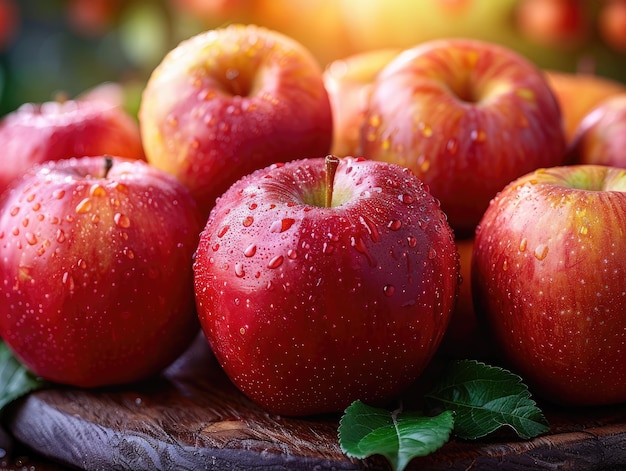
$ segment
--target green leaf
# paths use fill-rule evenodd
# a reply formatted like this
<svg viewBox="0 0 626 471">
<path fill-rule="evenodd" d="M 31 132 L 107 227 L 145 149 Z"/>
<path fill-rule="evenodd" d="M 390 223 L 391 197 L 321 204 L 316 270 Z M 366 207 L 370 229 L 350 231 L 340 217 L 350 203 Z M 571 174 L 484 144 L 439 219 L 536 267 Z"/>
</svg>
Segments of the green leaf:
<svg viewBox="0 0 626 471">
<path fill-rule="evenodd" d="M 19 362 L 13 355 L 5 343 L 0 340 L 0 414 L 8 404 L 22 396 L 32 391 L 43 388 L 48 383 L 34 375 Z"/>
<path fill-rule="evenodd" d="M 404 412 L 400 410 L 391 412 L 384 409 L 371 407 L 360 401 L 354 401 L 345 411 L 341 419 L 339 429 L 339 441 L 342 451 L 348 456 L 361 459 L 377 454 L 385 456 L 396 471 L 402 471 L 414 457 L 425 456 L 440 448 L 448 441 L 453 428 L 454 421 L 452 412 L 446 411 L 435 417 L 429 417 L 413 412 Z"/>
<path fill-rule="evenodd" d="M 519 437 L 526 439 L 548 432 L 549 428 L 546 418 L 531 397 L 529 390 L 520 377 L 502 368 L 491 366 L 472 360 L 463 360 L 452 363 L 439 384 L 427 395 L 427 399 L 436 406 L 455 412 L 454 435 L 464 439 L 475 439 L 485 436 L 503 426 L 507 426 L 513 429 Z"/>
</svg>

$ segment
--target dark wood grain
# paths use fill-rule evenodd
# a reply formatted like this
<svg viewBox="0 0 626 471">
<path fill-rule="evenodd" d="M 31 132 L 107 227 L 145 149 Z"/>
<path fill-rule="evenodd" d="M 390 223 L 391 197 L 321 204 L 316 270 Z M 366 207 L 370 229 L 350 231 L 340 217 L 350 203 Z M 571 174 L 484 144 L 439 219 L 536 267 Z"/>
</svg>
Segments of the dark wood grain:
<svg viewBox="0 0 626 471">
<path fill-rule="evenodd" d="M 388 469 L 385 461 L 379 457 L 362 460 L 350 460 L 341 452 L 337 438 L 338 416 L 297 419 L 270 415 L 239 393 L 220 370 L 203 339 L 199 339 L 186 354 L 155 380 L 125 388 L 93 391 L 67 388 L 58 388 L 38 391 L 17 402 L 8 412 L 7 425 L 14 436 L 37 452 L 61 464 L 87 470 L 242 470 L 246 469 L 271 470 L 351 470 Z M 626 469 L 626 406 L 590 409 L 548 409 L 551 433 L 529 441 L 514 440 L 512 436 L 502 435 L 478 442 L 451 441 L 435 454 L 413 460 L 409 470 L 611 470 Z"/>
</svg>

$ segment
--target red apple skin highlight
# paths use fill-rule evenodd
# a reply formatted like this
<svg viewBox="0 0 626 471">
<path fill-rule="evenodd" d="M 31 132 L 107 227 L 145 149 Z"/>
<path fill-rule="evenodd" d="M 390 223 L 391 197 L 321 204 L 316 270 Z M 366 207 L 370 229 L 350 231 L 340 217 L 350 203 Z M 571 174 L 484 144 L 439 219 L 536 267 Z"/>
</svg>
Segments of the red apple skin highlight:
<svg viewBox="0 0 626 471">
<path fill-rule="evenodd" d="M 267 410 L 282 415 L 298 416 L 341 411 L 355 399 L 376 403 L 393 398 L 416 380 L 434 354 L 445 332 L 455 301 L 459 279 L 458 255 L 450 228 L 438 204 L 421 182 L 408 170 L 395 165 L 352 158 L 342 158 L 336 172 L 332 207 L 324 207 L 324 159 L 307 159 L 261 169 L 237 182 L 219 199 L 201 235 L 194 266 L 197 307 L 203 329 L 219 362 L 238 389 Z"/>
<path fill-rule="evenodd" d="M 2 142 L 2 166 L 0 170 L 0 194 L 10 183 L 19 178 L 34 165 L 53 160 L 67 159 L 74 157 L 112 155 L 141 160 L 145 159 L 138 123 L 123 108 L 98 100 L 69 100 L 64 102 L 28 103 L 3 117 L 0 123 L 0 142 Z"/>
<path fill-rule="evenodd" d="M 152 74 L 145 88 L 139 113 L 142 135 L 148 161 L 157 167 L 173 174 L 191 190 L 198 203 L 207 215 L 217 197 L 242 176 L 276 162 L 328 154 L 332 143 L 333 124 L 329 97 L 324 87 L 321 68 L 311 53 L 300 44 L 277 32 L 252 25 L 232 25 L 202 33 L 183 42 L 166 56 Z"/>
<path fill-rule="evenodd" d="M 565 140 L 562 127 L 560 108 L 543 72 L 519 55 L 503 47 L 475 40 L 452 39 L 429 41 L 401 53 L 379 73 L 373 87 L 361 135 L 361 155 L 367 158 L 395 163 L 411 168 L 418 177 L 428 185 L 448 216 L 450 224 L 459 238 L 471 237 L 477 224 L 492 198 L 510 181 L 537 168 L 563 164 L 565 159 Z"/>
<path fill-rule="evenodd" d="M 188 190 L 172 176 L 143 162 L 113 157 L 111 168 L 105 177 L 105 157 L 85 157 L 50 162 L 34 168 L 11 186 L 0 201 L 0 335 L 23 364 L 37 375 L 51 381 L 82 387 L 94 387 L 130 383 L 154 375 L 180 355 L 199 331 L 192 282 L 192 257 L 202 225 L 198 209 Z"/>
<path fill-rule="evenodd" d="M 528 382 L 532 391 L 550 401 L 571 405 L 599 405 L 626 401 L 626 259 L 626 170 L 602 166 L 583 165 L 537 170 L 511 183 L 492 202 L 477 230 L 472 261 L 472 288 L 476 311 L 486 322 L 503 359 Z"/>
</svg>

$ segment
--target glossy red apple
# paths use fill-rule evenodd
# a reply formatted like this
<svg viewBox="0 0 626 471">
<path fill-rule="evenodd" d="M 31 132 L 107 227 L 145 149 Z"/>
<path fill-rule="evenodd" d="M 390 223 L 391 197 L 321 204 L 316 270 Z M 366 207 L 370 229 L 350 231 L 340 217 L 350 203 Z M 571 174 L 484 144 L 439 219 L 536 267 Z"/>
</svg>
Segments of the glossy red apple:
<svg viewBox="0 0 626 471">
<path fill-rule="evenodd" d="M 0 122 L 0 142 L 2 142 L 2 165 L 0 169 L 0 194 L 13 181 L 19 178 L 34 165 L 53 160 L 65 159 L 73 157 L 111 155 L 135 159 L 145 159 L 138 124 L 130 114 L 121 107 L 102 100 L 93 100 L 81 100 L 53 101 L 42 103 L 26 103 L 16 110 L 4 116 Z"/>
<path fill-rule="evenodd" d="M 50 161 L 34 168 L 8 190 L 0 201 L 0 294 L 0 335 L 24 365 L 36 374 L 50 381 L 85 387 L 121 384 L 143 379 L 158 372 L 183 352 L 199 329 L 195 307 L 192 278 L 192 257 L 202 225 L 198 209 L 188 190 L 172 176 L 138 160 L 98 157 Z"/>
<path fill-rule="evenodd" d="M 617 167 L 626 168 L 626 93 L 606 99 L 593 109 L 581 122 L 573 138 L 570 157 L 574 163 L 607 165 Z"/>
<path fill-rule="evenodd" d="M 402 51 L 394 48 L 384 48 L 351 55 L 342 59 L 337 59 L 326 66 L 323 76 L 325 86 L 330 98 L 333 114 L 333 123 L 334 127 L 332 153 L 341 156 L 355 156 L 360 154 L 360 129 L 363 123 L 371 88 L 378 73 L 394 58 Z"/>
<path fill-rule="evenodd" d="M 557 99 L 561 110 L 563 125 L 567 143 L 571 143 L 574 134 L 583 118 L 594 108 L 607 98 L 619 94 L 626 93 L 626 84 L 603 76 L 586 73 L 571 73 L 554 70 L 546 70 L 546 77 Z"/>
<path fill-rule="evenodd" d="M 576 49 L 588 42 L 592 31 L 593 15 L 588 0 L 520 0 L 515 10 L 515 25 L 523 36 L 532 42 L 544 46 L 565 49 Z"/>
<path fill-rule="evenodd" d="M 339 161 L 333 178 L 333 158 L 304 159 L 259 170 L 235 183 L 218 201 L 202 233 L 194 264 L 196 298 L 200 321 L 216 357 L 237 388 L 272 413 L 295 416 L 341 411 L 355 399 L 377 403 L 394 397 L 416 380 L 433 356 L 443 336 L 454 305 L 458 281 L 458 258 L 451 229 L 436 200 L 408 169 L 389 164 L 347 157 Z"/>
<path fill-rule="evenodd" d="M 626 170 L 611 167 L 580 165 L 537 170 L 511 183 L 493 201 L 477 229 L 472 262 L 472 286 L 477 313 L 485 316 L 504 360 L 527 381 L 534 391 L 553 402 L 577 405 L 596 405 L 626 401 L 626 315 Z"/>
<path fill-rule="evenodd" d="M 143 94 L 139 115 L 145 149 L 148 161 L 155 166 L 173 174 L 190 189 L 206 215 L 218 196 L 243 175 L 276 162 L 326 154 L 332 143 L 332 116 L 329 99 L 322 80 L 322 71 L 312 54 L 300 44 L 277 32 L 252 25 L 232 25 L 200 34 L 183 42 L 166 56 L 150 77 Z"/>
<path fill-rule="evenodd" d="M 564 163 L 565 143 L 558 104 L 542 72 L 531 63 L 512 51 L 491 43 L 462 39 L 443 39 L 424 43 L 402 53 L 388 64 L 379 74 L 373 88 L 361 134 L 362 155 L 368 158 L 396 163 L 410 168 L 429 186 L 433 195 L 439 200 L 459 238 L 471 236 L 491 198 L 510 181 L 536 168 Z"/>
</svg>

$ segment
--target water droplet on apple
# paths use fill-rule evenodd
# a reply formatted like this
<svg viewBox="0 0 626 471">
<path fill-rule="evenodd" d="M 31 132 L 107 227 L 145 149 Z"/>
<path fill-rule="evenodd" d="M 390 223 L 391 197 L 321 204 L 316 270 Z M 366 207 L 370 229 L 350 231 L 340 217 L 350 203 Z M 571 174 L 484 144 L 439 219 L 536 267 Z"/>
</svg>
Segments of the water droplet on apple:
<svg viewBox="0 0 626 471">
<path fill-rule="evenodd" d="M 432 260 L 437 256 L 437 254 L 435 249 L 431 247 L 428 252 L 428 257 L 431 261 Z"/>
<path fill-rule="evenodd" d="M 502 264 L 502 269 L 503 271 L 507 271 L 508 269 L 508 261 L 505 259 Z"/>
<path fill-rule="evenodd" d="M 451 138 L 447 141 L 446 148 L 449 153 L 453 155 L 457 153 L 458 147 L 458 140 L 455 138 Z"/>
<path fill-rule="evenodd" d="M 16 206 L 11 209 L 10 214 L 11 216 L 15 216 L 19 213 L 20 209 L 20 207 L 18 206 Z"/>
<path fill-rule="evenodd" d="M 26 232 L 25 234 L 25 238 L 28 244 L 30 245 L 34 245 L 37 243 L 37 239 L 35 235 L 31 232 Z"/>
<path fill-rule="evenodd" d="M 431 137 L 433 134 L 433 130 L 431 126 L 425 123 L 420 123 L 419 127 L 421 130 L 422 135 L 425 137 Z"/>
<path fill-rule="evenodd" d="M 289 249 L 287 255 L 289 259 L 293 260 L 297 259 L 298 255 L 297 251 L 294 249 Z"/>
<path fill-rule="evenodd" d="M 75 283 L 73 278 L 69 272 L 64 272 L 62 276 L 62 283 L 65 287 L 71 291 L 75 290 Z"/>
<path fill-rule="evenodd" d="M 329 244 L 328 242 L 324 242 L 322 248 L 322 253 L 328 255 L 333 253 L 335 248 L 334 245 Z"/>
<path fill-rule="evenodd" d="M 487 136 L 486 132 L 482 129 L 476 129 L 471 132 L 470 137 L 473 141 L 481 143 L 486 141 L 487 137 Z"/>
<path fill-rule="evenodd" d="M 395 292 L 395 288 L 393 285 L 389 284 L 388 284 L 383 287 L 383 291 L 386 296 L 389 297 L 393 296 L 394 292 Z"/>
<path fill-rule="evenodd" d="M 130 227 L 130 221 L 129 217 L 121 213 L 116 213 L 114 216 L 114 221 L 117 226 L 122 228 L 126 228 Z"/>
<path fill-rule="evenodd" d="M 52 192 L 52 197 L 57 199 L 61 199 L 63 198 L 65 194 L 65 190 L 59 189 L 57 189 Z"/>
<path fill-rule="evenodd" d="M 245 273 L 243 265 L 241 262 L 236 262 L 235 265 L 234 269 L 235 271 L 235 275 L 239 278 L 241 278 L 245 276 Z"/>
<path fill-rule="evenodd" d="M 544 244 L 540 244 L 535 248 L 534 255 L 537 260 L 541 261 L 545 259 L 548 253 L 548 246 Z"/>
<path fill-rule="evenodd" d="M 413 248 L 416 247 L 417 243 L 417 240 L 415 236 L 409 235 L 407 238 L 407 242 L 409 247 Z"/>
<path fill-rule="evenodd" d="M 287 230 L 295 223 L 295 219 L 291 218 L 283 218 L 283 219 L 275 221 L 272 223 L 269 230 L 273 233 L 281 233 Z"/>
<path fill-rule="evenodd" d="M 218 237 L 220 238 L 224 236 L 228 231 L 230 227 L 229 225 L 226 225 L 222 227 L 217 234 Z"/>
<path fill-rule="evenodd" d="M 101 197 L 106 195 L 106 191 L 104 187 L 97 183 L 91 186 L 89 193 L 92 196 L 97 197 Z"/>
<path fill-rule="evenodd" d="M 388 228 L 393 231 L 396 231 L 400 229 L 402 225 L 402 222 L 399 220 L 391 220 L 388 224 Z"/>
<path fill-rule="evenodd" d="M 369 234 L 373 242 L 378 242 L 380 239 L 380 235 L 377 227 L 375 223 L 370 219 L 361 215 L 360 220 L 361 224 L 365 227 Z"/>
<path fill-rule="evenodd" d="M 521 242 L 520 240 L 519 250 L 520 252 L 524 252 L 526 250 L 527 244 L 527 240 L 526 238 L 522 238 Z"/>
<path fill-rule="evenodd" d="M 78 214 L 84 214 L 90 211 L 92 207 L 92 204 L 90 199 L 89 198 L 85 198 L 79 202 L 76 206 L 74 211 Z"/>
<path fill-rule="evenodd" d="M 123 251 L 124 255 L 126 255 L 128 259 L 134 259 L 135 255 L 133 250 L 128 247 L 124 247 Z"/>
<path fill-rule="evenodd" d="M 398 196 L 398 197 L 401 202 L 405 204 L 412 204 L 415 200 L 414 196 L 409 194 L 402 194 Z"/>
<path fill-rule="evenodd" d="M 246 216 L 243 221 L 243 225 L 244 227 L 248 227 L 253 224 L 254 220 L 255 219 L 251 216 Z"/>
<path fill-rule="evenodd" d="M 251 257 L 255 255 L 257 250 L 257 246 L 254 244 L 250 244 L 249 246 L 245 248 L 244 252 L 243 252 L 246 257 Z"/>
<path fill-rule="evenodd" d="M 281 266 L 284 260 L 284 258 L 281 254 L 270 259 L 268 263 L 268 268 L 275 269 Z"/>
</svg>

